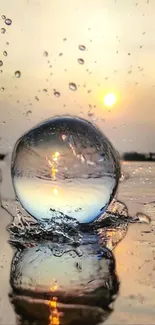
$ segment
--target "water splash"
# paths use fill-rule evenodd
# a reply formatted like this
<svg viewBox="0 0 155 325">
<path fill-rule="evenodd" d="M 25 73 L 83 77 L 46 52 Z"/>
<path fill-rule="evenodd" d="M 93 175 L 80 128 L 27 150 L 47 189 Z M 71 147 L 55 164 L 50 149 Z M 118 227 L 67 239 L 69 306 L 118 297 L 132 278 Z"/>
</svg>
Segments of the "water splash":
<svg viewBox="0 0 155 325">
<path fill-rule="evenodd" d="M 85 51 L 86 49 L 87 48 L 83 45 L 79 45 L 79 49 L 82 51 Z"/>
<path fill-rule="evenodd" d="M 21 77 L 21 73 L 18 69 L 17 72 L 16 70 L 14 74 L 16 78 L 20 78 Z"/>
<path fill-rule="evenodd" d="M 12 24 L 12 20 L 10 18 L 6 18 L 5 20 L 5 24 L 9 26 Z"/>
<path fill-rule="evenodd" d="M 79 58 L 78 61 L 79 64 L 83 65 L 84 64 L 84 60 L 81 58 Z"/>
<path fill-rule="evenodd" d="M 5 28 L 1 28 L 1 33 L 4 34 L 5 34 L 6 30 Z"/>
<path fill-rule="evenodd" d="M 71 82 L 69 84 L 69 89 L 73 91 L 76 91 L 77 89 L 77 87 L 75 83 Z"/>
<path fill-rule="evenodd" d="M 55 98 L 56 97 L 60 97 L 60 92 L 56 91 L 54 91 Z"/>
</svg>

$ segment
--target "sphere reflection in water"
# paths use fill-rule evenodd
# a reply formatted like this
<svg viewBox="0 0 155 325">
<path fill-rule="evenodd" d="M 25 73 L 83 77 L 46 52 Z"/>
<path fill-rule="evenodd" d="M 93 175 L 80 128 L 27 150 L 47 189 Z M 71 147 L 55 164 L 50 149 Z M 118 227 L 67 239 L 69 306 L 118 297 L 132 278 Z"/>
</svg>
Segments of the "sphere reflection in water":
<svg viewBox="0 0 155 325">
<path fill-rule="evenodd" d="M 43 123 L 26 133 L 17 143 L 14 150 L 12 158 L 12 176 L 14 188 L 17 196 L 23 207 L 34 217 L 38 220 L 48 220 L 59 215 L 66 215 L 73 218 L 82 223 L 87 223 L 91 222 L 101 215 L 105 210 L 115 193 L 120 175 L 120 169 L 118 156 L 111 144 L 98 128 L 94 126 L 89 122 L 80 118 L 61 116 L 63 117 L 56 117 Z"/>
<path fill-rule="evenodd" d="M 108 306 L 115 299 L 119 289 L 119 283 L 115 271 L 115 262 L 112 252 L 105 248 L 101 248 L 96 241 L 94 244 L 81 245 L 77 248 L 71 246 L 67 244 L 60 245 L 48 241 L 31 248 L 26 248 L 16 253 L 13 259 L 11 270 L 11 285 L 13 289 L 12 302 L 18 315 L 20 316 L 20 320 L 27 319 L 35 320 L 35 324 L 56 324 L 49 321 L 53 317 L 57 317 L 57 324 L 75 325 L 76 324 L 90 324 L 94 325 L 106 319 L 110 313 Z M 24 324 L 23 320 L 21 323 Z"/>
</svg>

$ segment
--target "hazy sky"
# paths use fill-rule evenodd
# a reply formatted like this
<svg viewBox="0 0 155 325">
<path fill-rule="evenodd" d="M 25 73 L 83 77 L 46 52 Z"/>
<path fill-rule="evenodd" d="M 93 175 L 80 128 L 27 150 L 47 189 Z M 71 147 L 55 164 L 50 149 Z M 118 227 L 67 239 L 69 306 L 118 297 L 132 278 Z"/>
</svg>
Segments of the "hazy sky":
<svg viewBox="0 0 155 325">
<path fill-rule="evenodd" d="M 0 28 L 6 28 L 6 33 L 0 33 L 0 58 L 3 62 L 2 71 L 0 75 L 0 130 L 0 150 L 4 152 L 9 150 L 20 135 L 40 121 L 55 115 L 68 113 L 91 119 L 88 115 L 89 105 L 92 105 L 96 123 L 109 138 L 119 151 L 137 150 L 142 151 L 155 151 L 155 21 L 154 17 L 155 9 L 155 0 L 149 0 L 38 0 L 1 0 L 0 14 L 12 19 L 12 25 L 6 26 L 4 19 L 0 18 Z M 117 104 L 110 110 L 103 105 L 103 98 L 106 93 L 112 91 L 118 96 Z M 77 84 L 77 90 L 73 91 L 68 88 L 71 81 Z M 21 70 L 21 78 L 16 78 L 13 73 L 17 70 Z M 86 51 L 80 51 L 78 47 L 80 44 L 85 45 Z M 53 89 L 60 92 L 60 97 L 55 97 Z M 77 63 L 79 58 L 85 60 L 84 64 Z M 44 56 L 44 51 L 48 51 L 48 56 Z M 7 50 L 7 57 L 2 53 Z M 39 100 L 35 99 L 36 95 Z"/>
</svg>

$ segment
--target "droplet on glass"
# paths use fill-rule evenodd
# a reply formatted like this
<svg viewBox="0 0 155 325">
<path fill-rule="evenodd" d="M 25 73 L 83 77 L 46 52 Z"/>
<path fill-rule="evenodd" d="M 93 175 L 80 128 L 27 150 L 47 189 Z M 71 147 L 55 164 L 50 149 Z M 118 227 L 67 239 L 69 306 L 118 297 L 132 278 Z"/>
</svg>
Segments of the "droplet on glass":
<svg viewBox="0 0 155 325">
<path fill-rule="evenodd" d="M 2 92 L 6 89 L 3 87 L 0 88 L 1 92 Z"/>
<path fill-rule="evenodd" d="M 83 45 L 79 45 L 79 49 L 82 51 L 85 51 L 86 49 L 87 48 Z"/>
<path fill-rule="evenodd" d="M 71 82 L 70 84 L 69 82 L 69 86 L 70 90 L 75 91 L 77 90 L 77 88 L 76 84 Z"/>
<path fill-rule="evenodd" d="M 60 97 L 60 92 L 56 91 L 54 91 L 54 95 L 57 97 Z"/>
<path fill-rule="evenodd" d="M 4 51 L 3 54 L 5 56 L 7 56 L 7 51 Z"/>
<path fill-rule="evenodd" d="M 78 61 L 79 64 L 84 64 L 84 60 L 81 58 L 79 58 Z"/>
<path fill-rule="evenodd" d="M 38 96 L 33 97 L 35 98 L 35 100 L 39 101 L 39 100 Z"/>
<path fill-rule="evenodd" d="M 6 19 L 6 16 L 4 15 L 1 16 L 2 19 Z"/>
<path fill-rule="evenodd" d="M 0 60 L 0 66 L 3 66 L 3 61 Z"/>
<path fill-rule="evenodd" d="M 6 42 L 6 45 L 9 45 L 9 42 Z"/>
<path fill-rule="evenodd" d="M 6 30 L 5 28 L 1 28 L 1 33 L 4 34 L 5 34 Z"/>
<path fill-rule="evenodd" d="M 60 54 L 59 52 L 59 56 L 63 56 L 63 55 L 62 51 Z"/>
<path fill-rule="evenodd" d="M 14 74 L 16 78 L 20 78 L 21 77 L 21 73 L 18 69 L 17 72 L 16 70 Z"/>
<path fill-rule="evenodd" d="M 48 57 L 48 52 L 46 51 L 44 51 L 44 56 L 47 57 Z"/>
<path fill-rule="evenodd" d="M 89 122 L 80 118 L 65 116 L 61 116 L 46 121 L 32 129 L 29 132 L 19 139 L 15 146 L 12 157 L 12 178 L 16 196 L 26 211 L 38 220 L 50 221 L 54 218 L 65 217 L 71 217 L 82 223 L 90 223 L 103 214 L 115 194 L 120 176 L 120 166 L 118 156 L 110 142 L 99 129 Z"/>
<path fill-rule="evenodd" d="M 8 18 L 5 19 L 5 24 L 9 26 L 12 24 L 12 20 Z"/>
<path fill-rule="evenodd" d="M 31 109 L 30 111 L 29 109 L 26 113 L 27 116 L 32 113 Z"/>
</svg>

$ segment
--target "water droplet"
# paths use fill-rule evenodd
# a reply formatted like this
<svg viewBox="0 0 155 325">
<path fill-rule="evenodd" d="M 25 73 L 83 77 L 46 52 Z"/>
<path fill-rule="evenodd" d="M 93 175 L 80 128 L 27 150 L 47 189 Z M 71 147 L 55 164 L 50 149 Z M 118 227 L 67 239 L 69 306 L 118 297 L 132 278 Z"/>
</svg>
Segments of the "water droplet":
<svg viewBox="0 0 155 325">
<path fill-rule="evenodd" d="M 6 19 L 6 16 L 4 15 L 1 16 L 2 19 Z"/>
<path fill-rule="evenodd" d="M 0 67 L 3 66 L 3 61 L 0 60 Z"/>
<path fill-rule="evenodd" d="M 59 56 L 63 56 L 63 55 L 62 51 L 60 54 L 59 52 Z"/>
<path fill-rule="evenodd" d="M 137 213 L 136 217 L 134 218 L 139 219 L 137 220 L 141 223 L 145 223 L 149 224 L 151 222 L 151 218 L 148 216 L 142 213 Z"/>
<path fill-rule="evenodd" d="M 63 38 L 63 41 L 66 41 L 67 39 L 68 38 Z"/>
<path fill-rule="evenodd" d="M 45 92 L 46 94 L 47 90 L 46 87 L 45 89 L 44 87 L 43 92 Z"/>
<path fill-rule="evenodd" d="M 12 24 L 12 20 L 8 18 L 5 19 L 5 24 L 9 26 Z"/>
<path fill-rule="evenodd" d="M 86 49 L 87 48 L 83 45 L 79 45 L 79 49 L 82 51 L 85 51 Z"/>
<path fill-rule="evenodd" d="M 31 109 L 30 111 L 29 109 L 26 113 L 27 116 L 32 113 Z"/>
<path fill-rule="evenodd" d="M 6 56 L 8 55 L 6 50 L 5 52 L 4 50 L 3 55 Z"/>
<path fill-rule="evenodd" d="M 77 90 L 77 88 L 76 84 L 71 82 L 70 84 L 69 82 L 69 86 L 70 90 L 75 91 Z"/>
<path fill-rule="evenodd" d="M 44 56 L 47 57 L 48 57 L 48 52 L 46 51 L 44 51 Z"/>
<path fill-rule="evenodd" d="M 18 69 L 17 72 L 16 70 L 14 74 L 16 78 L 20 78 L 21 77 L 21 73 Z"/>
<path fill-rule="evenodd" d="M 92 222 L 104 212 L 115 193 L 120 176 L 120 172 L 119 159 L 114 149 L 108 139 L 103 135 L 101 131 L 89 122 L 82 119 L 63 116 L 61 117 L 56 117 L 43 123 L 31 130 L 21 138 L 16 145 L 13 153 L 12 168 L 12 178 L 15 192 L 21 204 L 34 218 L 45 221 L 49 220 L 56 219 L 60 216 L 64 218 L 69 217 L 74 218 L 78 221 L 84 223 Z"/>
<path fill-rule="evenodd" d="M 35 98 L 35 100 L 39 101 L 39 100 L 38 96 L 33 97 Z"/>
<path fill-rule="evenodd" d="M 6 89 L 3 87 L 0 88 L 1 92 L 2 92 Z"/>
<path fill-rule="evenodd" d="M 84 60 L 81 58 L 79 58 L 78 61 L 79 64 L 84 64 Z"/>
<path fill-rule="evenodd" d="M 57 97 L 60 97 L 60 92 L 56 91 L 54 91 L 54 95 Z"/>
<path fill-rule="evenodd" d="M 5 28 L 1 28 L 1 33 L 4 34 L 5 34 L 6 30 Z"/>
<path fill-rule="evenodd" d="M 6 42 L 6 45 L 9 45 L 9 42 Z"/>
</svg>

